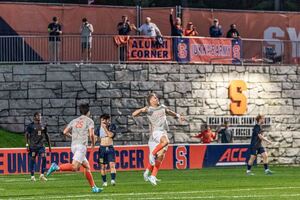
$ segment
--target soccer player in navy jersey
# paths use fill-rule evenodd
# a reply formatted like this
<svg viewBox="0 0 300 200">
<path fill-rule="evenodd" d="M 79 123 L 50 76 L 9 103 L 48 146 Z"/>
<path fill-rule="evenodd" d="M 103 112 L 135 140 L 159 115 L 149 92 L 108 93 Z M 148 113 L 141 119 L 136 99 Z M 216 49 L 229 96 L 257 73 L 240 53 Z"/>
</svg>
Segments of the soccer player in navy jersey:
<svg viewBox="0 0 300 200">
<path fill-rule="evenodd" d="M 46 177 L 44 175 L 46 168 L 46 156 L 45 141 L 46 139 L 49 147 L 49 151 L 51 152 L 51 147 L 50 140 L 49 136 L 47 132 L 47 128 L 46 124 L 42 123 L 41 119 L 42 119 L 41 113 L 37 112 L 34 115 L 33 122 L 28 125 L 25 132 L 26 143 L 26 147 L 29 152 L 29 158 L 30 160 L 29 169 L 31 173 L 31 181 L 36 181 L 34 174 L 36 165 L 36 158 L 37 156 L 41 158 L 42 160 L 41 169 L 40 180 L 43 181 L 47 181 Z"/>
<path fill-rule="evenodd" d="M 95 134 L 97 137 L 100 143 L 99 150 L 99 163 L 101 167 L 101 172 L 103 184 L 104 188 L 105 186 L 106 188 L 107 184 L 106 170 L 108 166 L 109 165 L 111 176 L 111 185 L 115 186 L 116 182 L 115 181 L 116 177 L 115 158 L 115 150 L 113 146 L 113 139 L 116 135 L 116 126 L 113 124 L 111 124 L 111 120 L 110 115 L 106 114 L 104 114 L 100 116 L 100 126 L 96 129 Z"/>
<path fill-rule="evenodd" d="M 269 144 L 273 144 L 263 135 L 264 132 L 262 128 L 262 124 L 264 123 L 264 116 L 262 115 L 258 115 L 256 118 L 256 122 L 257 122 L 253 129 L 252 134 L 251 142 L 250 147 L 250 158 L 247 165 L 247 175 L 254 175 L 251 171 L 251 170 L 253 163 L 257 157 L 257 154 L 260 154 L 262 156 L 264 165 L 265 173 L 267 175 L 271 175 L 272 173 L 273 172 L 269 169 L 268 162 L 268 155 L 262 143 L 263 140 Z"/>
</svg>

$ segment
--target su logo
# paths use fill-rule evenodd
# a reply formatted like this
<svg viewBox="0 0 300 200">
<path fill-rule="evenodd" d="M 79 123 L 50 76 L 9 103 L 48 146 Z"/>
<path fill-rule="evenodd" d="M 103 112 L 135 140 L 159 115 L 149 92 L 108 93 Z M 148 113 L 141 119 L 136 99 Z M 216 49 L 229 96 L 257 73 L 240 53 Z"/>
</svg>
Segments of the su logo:
<svg viewBox="0 0 300 200">
<path fill-rule="evenodd" d="M 246 113 L 247 109 L 247 99 L 243 92 L 247 90 L 247 86 L 245 82 L 242 80 L 235 80 L 231 82 L 229 88 L 229 96 L 231 100 L 230 106 L 230 110 L 232 114 L 237 115 L 242 115 Z"/>
</svg>

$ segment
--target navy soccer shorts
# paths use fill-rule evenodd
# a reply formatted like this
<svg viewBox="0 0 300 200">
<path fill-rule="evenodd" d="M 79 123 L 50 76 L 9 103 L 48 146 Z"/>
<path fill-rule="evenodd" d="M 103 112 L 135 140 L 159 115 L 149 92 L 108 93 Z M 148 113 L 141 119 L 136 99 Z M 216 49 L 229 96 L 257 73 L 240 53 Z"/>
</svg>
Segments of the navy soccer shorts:
<svg viewBox="0 0 300 200">
<path fill-rule="evenodd" d="M 112 145 L 110 146 L 100 146 L 99 149 L 99 164 L 109 164 L 111 162 L 115 162 L 115 151 L 113 146 Z"/>
</svg>

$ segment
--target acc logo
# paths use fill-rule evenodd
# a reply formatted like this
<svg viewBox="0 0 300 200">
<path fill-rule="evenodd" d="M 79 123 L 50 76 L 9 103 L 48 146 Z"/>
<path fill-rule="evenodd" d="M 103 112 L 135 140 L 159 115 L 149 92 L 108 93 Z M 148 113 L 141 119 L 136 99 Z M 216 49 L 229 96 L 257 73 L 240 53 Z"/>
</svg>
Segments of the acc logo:
<svg viewBox="0 0 300 200">
<path fill-rule="evenodd" d="M 237 115 L 241 115 L 246 113 L 247 109 L 247 99 L 245 95 L 244 96 L 243 91 L 247 90 L 247 86 L 245 82 L 242 80 L 235 80 L 231 82 L 229 88 L 229 96 L 231 100 L 230 106 L 230 110 L 232 114 Z"/>
<path fill-rule="evenodd" d="M 184 43 L 179 43 L 177 46 L 178 53 L 178 57 L 181 59 L 183 59 L 187 58 L 188 53 L 187 50 L 187 45 Z"/>
<path fill-rule="evenodd" d="M 219 162 L 242 162 L 246 161 L 246 158 L 242 155 L 249 149 L 245 148 L 230 148 L 225 151 L 225 152 L 219 160 Z"/>
</svg>

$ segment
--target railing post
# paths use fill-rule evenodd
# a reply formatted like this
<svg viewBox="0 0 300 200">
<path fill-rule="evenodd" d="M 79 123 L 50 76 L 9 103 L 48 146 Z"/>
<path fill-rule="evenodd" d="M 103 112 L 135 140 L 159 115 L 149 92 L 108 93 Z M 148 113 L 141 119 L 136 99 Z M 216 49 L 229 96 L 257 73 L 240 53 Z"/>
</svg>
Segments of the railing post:
<svg viewBox="0 0 300 200">
<path fill-rule="evenodd" d="M 140 18 L 142 17 L 141 12 L 141 7 L 142 6 L 138 5 L 136 7 L 136 27 L 139 28 L 141 24 L 142 19 Z M 136 32 L 136 35 L 140 35 L 140 32 Z"/>
<path fill-rule="evenodd" d="M 22 37 L 22 60 L 23 66 L 25 63 L 25 44 L 24 37 Z"/>
</svg>

